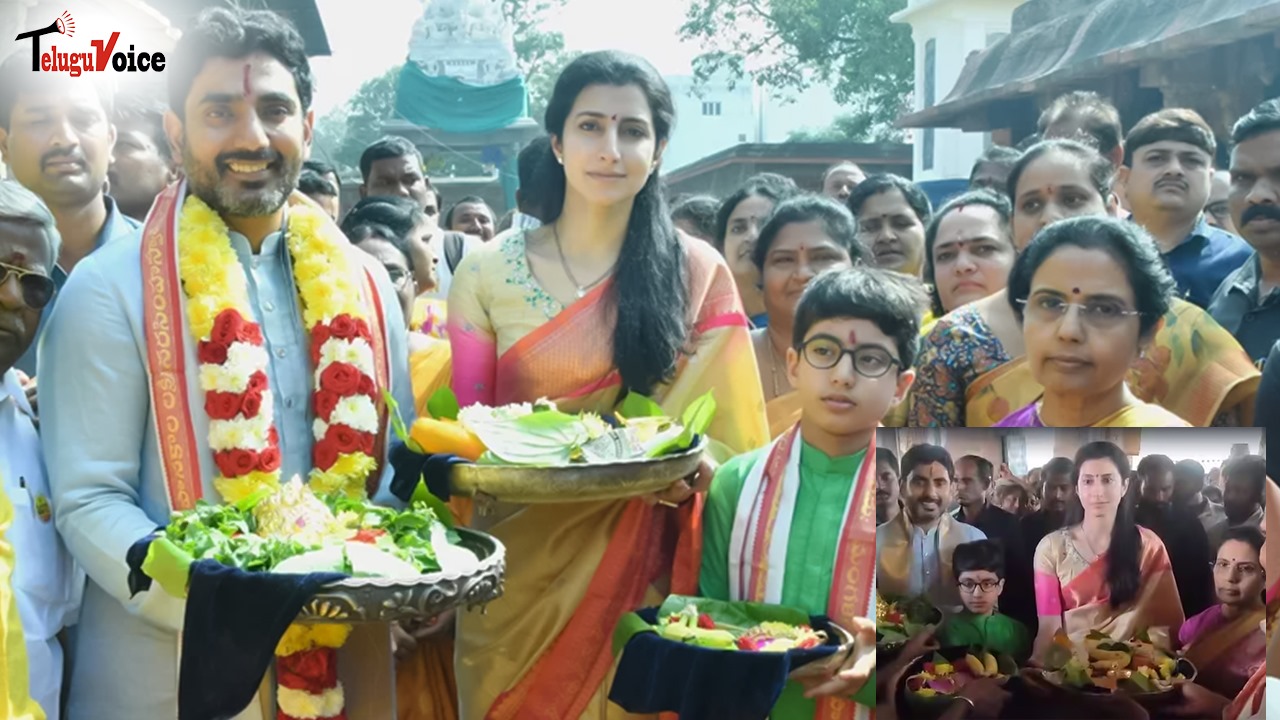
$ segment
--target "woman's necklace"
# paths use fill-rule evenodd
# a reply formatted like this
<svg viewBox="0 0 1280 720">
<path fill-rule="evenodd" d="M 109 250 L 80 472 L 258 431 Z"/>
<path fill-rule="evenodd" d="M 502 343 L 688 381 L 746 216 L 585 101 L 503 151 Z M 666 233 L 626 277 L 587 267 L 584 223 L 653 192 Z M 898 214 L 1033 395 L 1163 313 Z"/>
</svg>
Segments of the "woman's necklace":
<svg viewBox="0 0 1280 720">
<path fill-rule="evenodd" d="M 779 366 L 780 364 L 777 349 L 768 330 L 763 333 L 763 338 L 769 348 L 772 386 L 774 398 L 781 396 L 779 377 Z"/>
<path fill-rule="evenodd" d="M 1091 540 L 1088 534 L 1081 525 L 1080 534 L 1084 540 L 1088 548 L 1093 555 L 1092 559 L 1097 559 L 1103 554 L 1096 549 Z"/>
<path fill-rule="evenodd" d="M 566 257 L 563 251 L 556 224 L 552 223 L 551 228 L 561 263 L 566 275 L 575 288 L 577 298 L 582 299 L 593 288 L 601 283 L 612 274 L 617 265 L 617 261 L 598 279 L 588 284 L 584 285 L 580 284 L 573 274 Z"/>
</svg>

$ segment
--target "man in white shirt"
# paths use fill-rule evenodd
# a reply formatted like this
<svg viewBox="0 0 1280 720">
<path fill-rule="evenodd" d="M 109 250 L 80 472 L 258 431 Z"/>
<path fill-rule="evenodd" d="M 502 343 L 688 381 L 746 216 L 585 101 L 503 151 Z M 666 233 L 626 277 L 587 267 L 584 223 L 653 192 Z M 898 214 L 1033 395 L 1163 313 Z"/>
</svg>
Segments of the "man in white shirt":
<svg viewBox="0 0 1280 720">
<path fill-rule="evenodd" d="M 13 583 L 29 662 L 30 694 L 50 718 L 59 718 L 64 660 L 58 634 L 75 621 L 85 578 L 67 551 L 53 521 L 53 510 L 33 412 L 13 365 L 33 343 L 42 310 L 55 293 L 51 273 L 62 243 L 52 214 L 40 198 L 14 181 L 0 181 L 0 450 L 0 482 L 14 509 L 13 525 L 7 533 L 16 553 Z"/>
</svg>

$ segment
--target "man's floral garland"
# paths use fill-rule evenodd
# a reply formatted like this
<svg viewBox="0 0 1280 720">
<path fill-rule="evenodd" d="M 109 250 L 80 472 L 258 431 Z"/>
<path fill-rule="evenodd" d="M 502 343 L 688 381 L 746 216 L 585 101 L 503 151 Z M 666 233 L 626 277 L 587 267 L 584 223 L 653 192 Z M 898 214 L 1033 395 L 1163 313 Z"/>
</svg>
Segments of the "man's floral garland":
<svg viewBox="0 0 1280 720">
<path fill-rule="evenodd" d="M 188 320 L 197 344 L 200 383 L 209 420 L 209 441 L 218 470 L 214 483 L 224 502 L 234 503 L 264 489 L 274 490 L 280 486 L 281 458 L 267 371 L 268 358 L 261 329 L 252 312 L 246 277 L 221 217 L 199 198 L 190 195 L 184 202 L 178 232 L 179 271 L 187 301 Z M 289 208 L 286 237 L 309 336 L 314 375 L 312 403 L 315 416 L 313 455 L 309 483 L 317 494 L 343 492 L 353 497 L 364 496 L 366 479 L 378 466 L 373 456 L 378 425 L 376 375 L 373 340 L 359 288 L 353 279 L 345 249 L 323 233 L 324 218 L 315 210 L 301 203 Z M 349 626 L 291 626 L 277 649 L 279 720 L 345 717 L 343 690 L 336 673 L 336 649 L 346 641 Z"/>
</svg>

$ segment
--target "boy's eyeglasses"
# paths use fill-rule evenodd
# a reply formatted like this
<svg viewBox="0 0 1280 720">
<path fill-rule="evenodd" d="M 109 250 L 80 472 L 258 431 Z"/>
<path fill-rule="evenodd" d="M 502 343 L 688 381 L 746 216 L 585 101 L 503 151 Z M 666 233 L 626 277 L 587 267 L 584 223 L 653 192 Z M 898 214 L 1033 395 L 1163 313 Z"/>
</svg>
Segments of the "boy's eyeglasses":
<svg viewBox="0 0 1280 720">
<path fill-rule="evenodd" d="M 993 581 L 989 580 L 979 582 L 967 581 L 958 583 L 958 586 L 964 591 L 968 593 L 973 593 L 980 587 L 984 593 L 989 593 L 995 591 L 999 586 L 1002 581 L 1000 580 Z"/>
<path fill-rule="evenodd" d="M 23 302 L 32 309 L 42 309 L 51 301 L 56 290 L 56 285 L 52 278 L 42 273 L 0 262 L 0 287 L 6 284 L 12 276 L 16 276 L 22 293 Z"/>
<path fill-rule="evenodd" d="M 833 368 L 841 362 L 846 355 L 852 358 L 855 372 L 863 377 L 871 379 L 882 377 L 894 367 L 901 367 L 901 362 L 895 358 L 884 348 L 874 345 L 865 345 L 850 349 L 844 347 L 835 338 L 825 335 L 819 335 L 812 338 L 796 349 L 814 369 L 825 370 Z"/>
</svg>

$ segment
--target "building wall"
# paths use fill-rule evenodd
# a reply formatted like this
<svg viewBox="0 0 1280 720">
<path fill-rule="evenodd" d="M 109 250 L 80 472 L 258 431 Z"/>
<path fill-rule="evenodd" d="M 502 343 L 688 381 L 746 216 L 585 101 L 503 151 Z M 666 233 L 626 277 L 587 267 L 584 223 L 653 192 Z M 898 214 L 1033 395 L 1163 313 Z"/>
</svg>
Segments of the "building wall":
<svg viewBox="0 0 1280 720">
<path fill-rule="evenodd" d="M 693 76 L 668 76 L 666 80 L 672 91 L 676 112 L 676 126 L 664 156 L 663 165 L 668 172 L 709 155 L 740 143 L 757 141 L 757 122 L 752 83 L 748 80 L 740 81 L 731 90 L 727 78 L 712 78 L 704 86 L 696 88 Z"/>
<path fill-rule="evenodd" d="M 915 49 L 915 79 L 914 106 L 916 110 L 941 102 L 951 92 L 969 55 L 986 47 L 1010 30 L 1013 10 L 1024 0 L 910 0 L 906 9 L 893 16 L 894 21 L 911 24 Z M 914 177 L 917 181 L 967 177 L 973 162 L 992 142 L 988 133 L 968 133 L 953 129 L 914 129 L 911 136 L 914 147 Z"/>
</svg>

